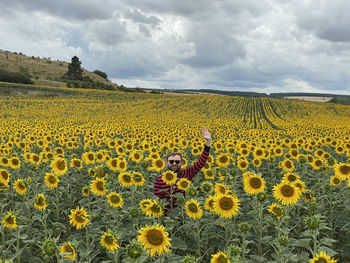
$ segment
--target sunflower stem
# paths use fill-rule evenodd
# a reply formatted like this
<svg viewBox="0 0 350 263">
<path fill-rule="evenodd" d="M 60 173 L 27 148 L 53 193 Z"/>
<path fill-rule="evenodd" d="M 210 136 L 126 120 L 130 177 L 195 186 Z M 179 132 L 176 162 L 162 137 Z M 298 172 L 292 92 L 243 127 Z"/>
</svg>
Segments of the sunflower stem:
<svg viewBox="0 0 350 263">
<path fill-rule="evenodd" d="M 88 226 L 85 227 L 86 231 L 86 242 L 87 254 L 86 259 L 87 257 L 87 262 L 90 262 L 90 256 L 89 258 L 90 252 L 90 248 L 89 239 L 89 235 Z"/>
<path fill-rule="evenodd" d="M 197 256 L 199 257 L 201 254 L 200 239 L 200 231 L 199 220 L 197 220 L 196 225 L 197 242 Z"/>
<path fill-rule="evenodd" d="M 119 258 L 118 251 L 116 250 L 113 251 L 114 259 L 114 263 L 119 263 Z"/>
<path fill-rule="evenodd" d="M 56 200 L 56 218 L 58 222 L 59 219 L 59 198 L 58 187 L 57 187 L 55 192 Z"/>
<path fill-rule="evenodd" d="M 20 245 L 20 237 L 19 239 L 20 235 L 20 231 L 18 226 L 17 231 L 17 238 L 16 247 L 16 251 L 18 255 L 17 259 L 17 263 L 20 263 L 21 261 Z"/>
</svg>

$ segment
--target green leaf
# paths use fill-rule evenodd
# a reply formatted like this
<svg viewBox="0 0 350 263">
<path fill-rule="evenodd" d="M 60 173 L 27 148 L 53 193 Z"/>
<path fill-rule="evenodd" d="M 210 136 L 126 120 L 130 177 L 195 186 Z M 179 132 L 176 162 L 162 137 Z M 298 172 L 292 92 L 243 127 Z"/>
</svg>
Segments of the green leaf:
<svg viewBox="0 0 350 263">
<path fill-rule="evenodd" d="M 292 245 L 298 247 L 305 247 L 309 245 L 311 241 L 311 239 L 305 238 L 304 239 L 294 240 L 296 241 L 292 242 Z"/>
<path fill-rule="evenodd" d="M 332 257 L 338 253 L 336 252 L 330 248 L 325 246 L 320 246 L 319 249 L 319 251 L 322 251 L 326 252 L 327 255 L 331 257 Z"/>
<path fill-rule="evenodd" d="M 173 248 L 177 249 L 186 250 L 187 248 L 187 246 L 185 242 L 179 238 L 175 237 L 172 237 L 171 240 L 171 244 Z"/>
<path fill-rule="evenodd" d="M 320 241 L 320 243 L 326 246 L 332 246 L 333 243 L 337 241 L 336 240 L 328 238 L 324 237 L 326 238 L 322 238 Z"/>
<path fill-rule="evenodd" d="M 251 255 L 250 257 L 253 261 L 254 262 L 268 262 L 266 261 L 268 260 L 263 257 L 258 256 L 254 255 Z"/>
</svg>

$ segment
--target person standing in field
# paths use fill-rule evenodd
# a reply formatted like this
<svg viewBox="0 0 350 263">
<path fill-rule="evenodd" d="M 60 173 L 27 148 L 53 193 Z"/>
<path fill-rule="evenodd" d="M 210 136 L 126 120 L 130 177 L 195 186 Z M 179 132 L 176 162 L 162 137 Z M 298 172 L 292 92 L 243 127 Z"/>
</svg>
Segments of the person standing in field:
<svg viewBox="0 0 350 263">
<path fill-rule="evenodd" d="M 169 153 L 166 159 L 166 164 L 167 168 L 177 174 L 177 181 L 182 178 L 187 178 L 190 182 L 198 172 L 202 169 L 206 162 L 208 158 L 210 150 L 211 140 L 211 136 L 207 128 L 202 127 L 202 136 L 206 141 L 202 152 L 200 156 L 196 162 L 192 165 L 184 169 L 181 169 L 183 162 L 181 153 L 175 152 Z M 162 178 L 163 174 L 158 175 L 154 182 L 154 188 L 153 193 L 161 199 L 165 199 L 169 202 L 166 206 L 164 212 L 165 216 L 169 209 L 178 207 L 176 205 L 177 200 L 175 196 L 172 199 L 172 206 L 171 203 L 171 188 L 173 195 L 181 192 L 184 196 L 186 192 L 178 188 L 176 183 L 172 185 L 168 185 L 164 182 Z"/>
</svg>

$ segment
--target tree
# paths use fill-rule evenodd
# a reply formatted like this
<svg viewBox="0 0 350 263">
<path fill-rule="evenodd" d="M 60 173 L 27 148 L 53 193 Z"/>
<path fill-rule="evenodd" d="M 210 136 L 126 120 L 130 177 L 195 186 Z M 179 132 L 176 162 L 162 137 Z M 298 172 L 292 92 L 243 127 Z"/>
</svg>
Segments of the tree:
<svg viewBox="0 0 350 263">
<path fill-rule="evenodd" d="M 68 64 L 68 70 L 66 74 L 65 74 L 67 78 L 74 80 L 82 80 L 82 73 L 83 71 L 80 66 L 81 64 L 81 62 L 77 56 L 75 56 L 71 59 L 71 63 Z"/>
<path fill-rule="evenodd" d="M 108 78 L 107 74 L 106 73 L 99 70 L 95 70 L 94 73 L 98 75 L 107 80 Z"/>
</svg>

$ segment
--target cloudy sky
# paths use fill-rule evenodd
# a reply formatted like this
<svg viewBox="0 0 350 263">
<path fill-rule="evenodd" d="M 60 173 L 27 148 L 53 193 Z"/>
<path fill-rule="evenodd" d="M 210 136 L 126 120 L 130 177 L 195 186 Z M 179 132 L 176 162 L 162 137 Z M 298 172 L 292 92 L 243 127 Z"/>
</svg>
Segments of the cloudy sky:
<svg viewBox="0 0 350 263">
<path fill-rule="evenodd" d="M 75 54 L 80 58 L 83 67 L 91 71 L 98 69 L 104 71 L 113 82 L 130 87 L 188 89 L 211 89 L 265 92 L 317 92 L 343 94 L 350 94 L 350 12 L 350 1 L 346 0 L 191 0 L 184 1 L 167 0 L 0 0 L 0 49 L 23 53 L 30 56 L 51 57 L 69 62 Z"/>
</svg>

